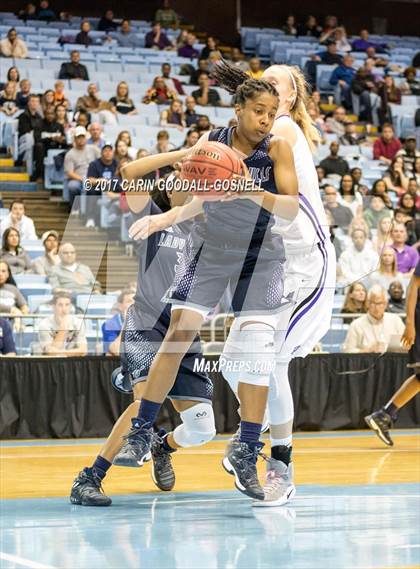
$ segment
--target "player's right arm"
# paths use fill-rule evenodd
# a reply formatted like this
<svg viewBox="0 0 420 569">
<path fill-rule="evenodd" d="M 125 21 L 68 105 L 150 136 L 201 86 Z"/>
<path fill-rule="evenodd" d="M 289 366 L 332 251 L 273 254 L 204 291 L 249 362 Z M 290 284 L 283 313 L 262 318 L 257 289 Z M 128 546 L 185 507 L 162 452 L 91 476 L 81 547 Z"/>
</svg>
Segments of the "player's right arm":
<svg viewBox="0 0 420 569">
<path fill-rule="evenodd" d="M 409 349 L 414 344 L 416 335 L 415 324 L 415 317 L 416 307 L 418 300 L 418 293 L 420 286 L 420 276 L 416 274 L 419 270 L 419 263 L 415 271 L 411 278 L 408 289 L 406 303 L 406 324 L 404 332 L 401 339 L 403 347 Z"/>
</svg>

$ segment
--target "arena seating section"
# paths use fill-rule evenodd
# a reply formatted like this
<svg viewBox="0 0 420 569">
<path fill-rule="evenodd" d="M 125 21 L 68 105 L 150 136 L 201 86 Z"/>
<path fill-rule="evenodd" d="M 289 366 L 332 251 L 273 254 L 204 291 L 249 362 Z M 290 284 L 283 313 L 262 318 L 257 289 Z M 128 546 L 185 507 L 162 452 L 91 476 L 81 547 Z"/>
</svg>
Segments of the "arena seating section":
<svg viewBox="0 0 420 569">
<path fill-rule="evenodd" d="M 116 85 L 121 80 L 127 81 L 139 114 L 131 116 L 118 115 L 118 126 L 104 125 L 104 139 L 114 141 L 121 130 L 130 130 L 134 147 L 150 149 L 156 142 L 160 111 L 165 107 L 140 103 L 155 77 L 160 74 L 162 63 L 169 62 L 172 66 L 172 74 L 183 83 L 189 82 L 189 76 L 180 75 L 181 65 L 193 63 L 188 59 L 178 57 L 175 51 L 155 51 L 144 47 L 145 34 L 150 30 L 150 22 L 131 20 L 131 26 L 138 38 L 138 48 L 119 48 L 116 40 L 103 44 L 104 32 L 89 33 L 99 43 L 86 48 L 69 42 L 61 46 L 58 42 L 60 35 L 70 37 L 78 33 L 81 18 L 73 18 L 72 23 L 29 21 L 25 23 L 8 12 L 0 15 L 0 37 L 4 37 L 11 26 L 15 27 L 19 36 L 25 40 L 29 50 L 29 58 L 15 61 L 22 78 L 30 78 L 33 92 L 41 93 L 52 87 L 62 63 L 69 60 L 69 52 L 77 47 L 81 53 L 81 62 L 88 68 L 90 81 L 65 81 L 65 92 L 73 107 L 78 97 L 86 94 L 88 82 L 96 82 L 102 99 L 106 100 L 115 95 Z M 287 63 L 303 67 L 311 54 L 322 49 L 315 38 L 285 36 L 281 30 L 244 27 L 241 31 L 242 49 L 246 56 L 256 55 L 265 63 Z M 102 353 L 100 325 L 110 314 L 117 295 L 110 290 L 108 294 L 94 296 L 78 295 L 77 306 L 87 314 L 85 319 L 90 353 Z M 18 287 L 27 299 L 31 313 L 45 314 L 50 311 L 51 288 L 45 277 L 27 274 L 16 277 Z M 361 166 L 363 173 L 362 183 L 370 187 L 373 181 L 381 177 L 386 167 L 373 159 L 371 146 L 341 146 L 340 154 L 345 155 L 350 167 Z M 414 53 L 420 49 L 420 37 L 378 36 L 370 35 L 371 40 L 390 44 L 389 60 L 404 67 L 410 65 Z M 418 97 L 404 96 L 401 105 L 392 105 L 393 122 L 398 136 L 403 137 L 415 130 L 414 117 L 419 104 Z M 348 327 L 339 316 L 344 297 L 343 289 L 337 289 L 334 306 L 334 316 L 331 329 L 323 340 L 322 349 L 331 352 L 339 351 Z M 224 339 L 224 314 L 219 314 L 204 326 L 203 335 L 208 352 L 218 351 Z M 50 151 L 45 162 L 45 189 L 58 191 L 63 189 L 64 173 L 55 169 L 53 158 L 55 151 Z M 207 115 L 214 126 L 226 126 L 234 115 L 232 107 L 198 107 L 197 112 Z M 31 318 L 24 318 L 25 330 L 16 336 L 19 354 L 29 354 L 34 337 Z M 17 119 L 4 121 L 0 126 L 0 148 L 4 139 L 13 139 L 13 157 L 17 157 Z M 317 89 L 324 95 L 334 94 L 328 80 L 335 66 L 319 65 L 317 69 Z M 35 184 L 28 182 L 2 181 L 1 190 L 36 190 Z M 315 158 L 316 164 L 329 154 L 329 142 L 337 139 L 336 134 L 326 134 L 326 143 L 318 148 Z M 43 253 L 41 241 L 22 243 L 32 258 Z M 176 147 L 183 144 L 185 133 L 169 127 L 170 140 Z M 119 240 L 124 243 L 128 242 L 127 221 L 124 216 L 116 222 L 120 225 Z M 0 57 L 0 77 L 4 80 L 8 68 L 14 63 L 9 59 Z M 108 229 L 111 223 L 104 208 L 101 217 L 101 229 Z M 231 97 L 222 89 L 218 89 L 223 102 L 228 106 Z M 364 54 L 354 53 L 356 68 L 363 64 Z M 169 37 L 175 40 L 180 30 L 167 30 Z M 198 87 L 183 84 L 184 92 L 188 94 Z M 403 80 L 401 73 L 392 72 L 397 85 Z M 339 179 L 331 178 L 328 182 L 338 187 Z M 94 27 L 98 18 L 87 18 Z M 0 217 L 8 213 L 8 209 L 1 209 Z M 198 44 L 197 49 L 201 49 L 204 45 Z"/>
</svg>

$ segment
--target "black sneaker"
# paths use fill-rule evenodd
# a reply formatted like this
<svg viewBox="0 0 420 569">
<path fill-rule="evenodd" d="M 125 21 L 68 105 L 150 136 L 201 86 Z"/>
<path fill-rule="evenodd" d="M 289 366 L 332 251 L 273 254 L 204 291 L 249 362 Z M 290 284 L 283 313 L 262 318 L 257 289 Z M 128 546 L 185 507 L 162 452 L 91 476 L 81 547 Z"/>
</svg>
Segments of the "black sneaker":
<svg viewBox="0 0 420 569">
<path fill-rule="evenodd" d="M 393 426 L 393 421 L 391 417 L 384 409 L 381 409 L 365 417 L 365 421 L 369 427 L 375 431 L 377 435 L 386 445 L 391 446 L 394 444 L 389 432 L 389 431 Z"/>
<path fill-rule="evenodd" d="M 113 464 L 118 466 L 137 467 L 141 467 L 146 462 L 151 461 L 151 447 L 154 434 L 153 427 L 148 423 L 140 423 L 137 418 L 132 420 L 132 427 L 127 435 L 123 437 L 126 441 L 126 442 L 114 459 Z"/>
<path fill-rule="evenodd" d="M 165 449 L 162 443 L 163 441 L 163 437 L 167 434 L 163 429 L 157 433 L 156 432 L 152 442 L 151 452 L 152 456 L 152 468 L 151 475 L 153 481 L 160 490 L 165 491 L 171 491 L 175 484 L 175 474 L 172 463 L 171 454 L 176 451 L 176 449 L 170 450 Z"/>
<path fill-rule="evenodd" d="M 75 479 L 72 486 L 70 497 L 70 502 L 75 505 L 90 506 L 111 506 L 112 500 L 104 494 L 102 487 L 101 480 L 94 469 L 90 468 L 84 468 Z"/>
<path fill-rule="evenodd" d="M 222 464 L 227 472 L 235 476 L 235 485 L 238 490 L 250 497 L 257 500 L 264 500 L 264 492 L 259 482 L 257 472 L 256 465 L 259 453 L 264 444 L 260 442 L 251 446 L 246 443 L 242 442 L 235 438 L 229 441 Z"/>
</svg>

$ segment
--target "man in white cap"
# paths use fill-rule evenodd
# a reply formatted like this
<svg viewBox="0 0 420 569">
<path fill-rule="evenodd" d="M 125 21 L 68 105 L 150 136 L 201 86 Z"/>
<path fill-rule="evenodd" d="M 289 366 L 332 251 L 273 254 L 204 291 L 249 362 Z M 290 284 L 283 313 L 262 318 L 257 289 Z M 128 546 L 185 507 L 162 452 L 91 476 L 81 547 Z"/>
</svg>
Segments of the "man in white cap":
<svg viewBox="0 0 420 569">
<path fill-rule="evenodd" d="M 41 238 L 45 251 L 43 255 L 34 259 L 32 266 L 32 269 L 36 274 L 49 276 L 54 267 L 61 261 L 58 254 L 59 238 L 59 234 L 54 230 L 50 230 L 45 232 L 44 232 Z"/>
<path fill-rule="evenodd" d="M 64 168 L 70 199 L 70 206 L 73 206 L 74 198 L 82 192 L 84 182 L 90 162 L 100 157 L 100 149 L 95 145 L 87 145 L 87 130 L 82 126 L 76 126 L 74 133 L 74 137 L 73 148 L 68 151 L 65 157 L 64 164 Z M 76 211 L 71 212 L 76 214 Z"/>
</svg>

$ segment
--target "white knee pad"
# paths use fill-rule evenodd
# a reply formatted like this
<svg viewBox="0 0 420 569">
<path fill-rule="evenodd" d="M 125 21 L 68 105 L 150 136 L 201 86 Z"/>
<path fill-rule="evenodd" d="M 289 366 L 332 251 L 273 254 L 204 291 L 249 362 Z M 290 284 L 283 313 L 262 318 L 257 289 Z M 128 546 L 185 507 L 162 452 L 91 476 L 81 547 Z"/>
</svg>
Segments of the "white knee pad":
<svg viewBox="0 0 420 569">
<path fill-rule="evenodd" d="M 173 436 L 175 441 L 179 446 L 184 447 L 198 446 L 204 444 L 212 439 L 216 433 L 214 415 L 212 405 L 208 403 L 198 403 L 198 404 L 180 413 L 182 424 L 177 427 L 173 432 Z"/>
<path fill-rule="evenodd" d="M 270 376 L 275 366 L 275 324 L 276 320 L 274 316 L 248 316 L 235 319 L 220 360 L 220 370 L 232 389 L 236 394 L 239 381 L 245 383 L 261 386 L 269 386 Z"/>
</svg>

